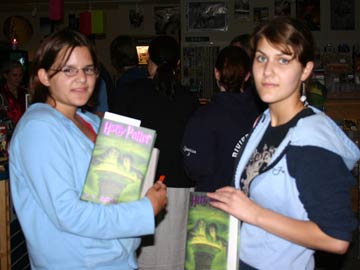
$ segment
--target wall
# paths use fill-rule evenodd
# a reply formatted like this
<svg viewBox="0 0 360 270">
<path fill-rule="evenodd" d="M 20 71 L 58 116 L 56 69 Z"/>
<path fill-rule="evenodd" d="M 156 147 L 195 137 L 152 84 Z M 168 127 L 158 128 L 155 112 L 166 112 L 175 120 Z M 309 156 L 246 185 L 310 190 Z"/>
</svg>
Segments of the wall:
<svg viewBox="0 0 360 270">
<path fill-rule="evenodd" d="M 128 20 L 128 13 L 130 9 L 136 8 L 135 1 L 104 1 L 104 4 L 99 6 L 99 4 L 86 6 L 80 4 L 67 6 L 65 8 L 64 22 L 55 26 L 58 28 L 68 24 L 68 14 L 77 14 L 90 8 L 96 8 L 103 7 L 105 13 L 106 23 L 106 34 L 105 38 L 96 40 L 95 44 L 100 57 L 103 61 L 106 67 L 112 72 L 114 72 L 110 64 L 109 47 L 111 40 L 119 34 L 128 34 L 141 36 L 148 35 L 155 35 L 153 8 L 156 6 L 174 6 L 177 0 L 157 1 L 153 3 L 148 1 L 137 4 L 138 8 L 142 9 L 144 13 L 144 25 L 143 29 L 134 29 L 130 28 Z M 187 33 L 186 28 L 185 0 L 182 0 L 177 3 L 181 6 L 182 16 L 182 41 L 184 42 L 186 36 L 202 36 L 209 37 L 209 41 L 205 44 L 215 44 L 221 46 L 225 45 L 236 35 L 252 31 L 254 26 L 253 19 L 253 7 L 269 7 L 269 14 L 271 18 L 274 13 L 274 1 L 258 0 L 250 0 L 250 20 L 243 22 L 235 21 L 233 14 L 233 8 L 234 0 L 228 0 L 229 12 L 229 24 L 228 31 L 203 31 Z M 358 15 L 360 14 L 360 1 L 355 1 L 355 31 L 330 31 L 330 0 L 320 0 L 321 12 L 321 26 L 320 31 L 314 31 L 313 33 L 318 45 L 322 47 L 328 43 L 332 43 L 336 45 L 340 43 L 347 43 L 351 45 L 355 43 L 360 43 L 360 20 Z M 33 4 L 35 5 L 22 6 L 12 11 L 4 9 L 0 4 L 0 25 L 1 29 L 6 18 L 13 15 L 25 16 L 33 26 L 34 33 L 31 39 L 20 47 L 21 49 L 28 50 L 31 59 L 42 38 L 39 21 L 40 17 L 48 17 L 47 6 L 43 4 L 41 5 Z M 291 14 L 295 17 L 296 0 L 290 0 L 291 6 Z M 0 32 L 0 40 L 6 40 L 2 30 Z M 96 0 L 87 2 L 99 3 Z"/>
<path fill-rule="evenodd" d="M 110 5 L 104 5 L 105 25 L 106 34 L 104 38 L 95 39 L 95 45 L 100 58 L 111 73 L 115 72 L 111 66 L 110 61 L 110 54 L 109 49 L 111 41 L 119 34 L 128 34 L 142 37 L 143 36 L 151 36 L 155 35 L 153 10 L 155 4 L 139 4 L 138 7 L 144 11 L 144 23 L 143 28 L 135 29 L 131 28 L 129 24 L 128 15 L 129 9 L 136 9 L 136 4 L 115 4 Z M 34 15 L 34 8 L 30 7 L 25 10 L 23 8 L 16 12 L 3 12 L 0 5 L 0 29 L 3 29 L 4 20 L 10 16 L 22 16 L 28 19 L 33 28 L 33 35 L 31 39 L 25 43 L 19 46 L 20 49 L 28 51 L 30 60 L 31 60 L 43 37 L 40 27 L 40 17 L 48 17 L 48 13 L 47 8 L 42 6 L 38 7 Z M 64 20 L 60 23 L 56 23 L 55 29 L 57 29 L 68 25 L 68 14 L 74 14 L 78 15 L 81 12 L 89 10 L 81 5 L 81 9 L 76 6 L 70 6 L 64 10 Z M 174 3 L 166 4 L 166 1 L 162 1 L 162 4 L 156 4 L 156 6 L 174 6 Z M 0 40 L 2 41 L 6 40 L 4 33 L 0 30 Z M 99 6 L 92 6 L 93 9 L 102 8 Z"/>
<path fill-rule="evenodd" d="M 355 27 L 354 31 L 332 31 L 330 28 L 330 0 L 320 0 L 320 31 L 312 31 L 318 46 L 322 47 L 329 43 L 337 44 L 340 43 L 347 43 L 352 44 L 360 42 L 360 20 L 359 16 L 360 12 L 360 2 L 354 0 L 355 4 Z M 184 33 L 188 36 L 195 35 L 201 35 L 210 36 L 210 40 L 214 43 L 223 44 L 227 44 L 230 39 L 236 35 L 244 33 L 252 32 L 254 27 L 254 19 L 253 12 L 254 8 L 263 7 L 269 7 L 269 17 L 274 17 L 274 4 L 275 0 L 250 0 L 250 16 L 249 21 L 237 21 L 234 17 L 234 13 L 233 6 L 234 0 L 229 0 L 229 28 L 227 32 L 213 31 L 209 33 L 203 33 L 199 32 L 195 33 Z M 291 16 L 296 17 L 296 0 L 290 0 L 291 8 Z M 182 28 L 185 29 L 185 12 L 183 12 Z M 185 11 L 183 2 L 182 0 L 183 7 L 183 11 Z"/>
</svg>

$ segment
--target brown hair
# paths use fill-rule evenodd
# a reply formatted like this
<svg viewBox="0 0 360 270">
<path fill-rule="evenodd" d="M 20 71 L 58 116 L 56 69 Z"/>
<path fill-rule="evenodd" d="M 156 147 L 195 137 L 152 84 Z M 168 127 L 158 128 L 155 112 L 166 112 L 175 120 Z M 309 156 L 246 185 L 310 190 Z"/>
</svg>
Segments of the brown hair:
<svg viewBox="0 0 360 270">
<path fill-rule="evenodd" d="M 254 35 L 253 35 L 251 44 L 252 48 L 252 53 L 254 56 L 259 40 L 264 38 L 270 43 L 280 49 L 285 54 L 291 55 L 293 49 L 293 54 L 294 58 L 299 60 L 300 63 L 304 66 L 306 66 L 307 62 L 314 60 L 314 42 L 312 34 L 310 30 L 303 24 L 298 20 L 294 18 L 285 16 L 279 16 L 264 24 L 259 26 L 255 31 Z"/>
<path fill-rule="evenodd" d="M 118 35 L 112 42 L 110 48 L 111 63 L 115 67 L 118 72 L 123 72 L 124 67 L 129 66 L 133 66 L 138 64 L 138 57 L 136 49 L 136 42 L 134 38 L 130 36 L 126 35 Z"/>
<path fill-rule="evenodd" d="M 1 69 L 1 73 L 4 74 L 8 73 L 14 69 L 17 68 L 21 68 L 23 71 L 24 69 L 23 65 L 18 61 L 16 60 L 10 60 L 6 61 L 2 66 Z"/>
<path fill-rule="evenodd" d="M 56 32 L 55 32 L 44 40 L 35 54 L 32 64 L 30 78 L 30 88 L 33 94 L 32 103 L 42 102 L 43 104 L 51 96 L 48 88 L 40 82 L 37 74 L 39 69 L 44 69 L 47 71 L 53 66 L 60 52 L 65 48 L 65 52 L 59 66 L 54 68 L 59 70 L 64 67 L 72 52 L 77 47 L 87 47 L 91 55 L 95 68 L 99 69 L 99 62 L 94 48 L 91 42 L 84 35 L 77 31 L 69 28 L 65 28 Z M 50 75 L 52 78 L 58 71 Z"/>
<path fill-rule="evenodd" d="M 171 36 L 162 35 L 154 38 L 150 43 L 148 51 L 149 57 L 153 63 L 155 63 L 157 66 L 156 72 L 154 76 L 153 81 L 155 85 L 155 89 L 160 93 L 166 95 L 169 99 L 173 99 L 175 96 L 175 92 L 181 89 L 181 85 L 177 78 L 175 74 L 175 70 L 177 66 L 178 62 L 180 58 L 180 48 L 178 42 Z"/>
<path fill-rule="evenodd" d="M 220 74 L 219 84 L 224 87 L 227 92 L 241 92 L 247 75 L 249 74 L 251 67 L 251 61 L 246 51 L 240 47 L 234 46 L 227 46 L 221 50 L 217 58 L 215 66 Z"/>
</svg>

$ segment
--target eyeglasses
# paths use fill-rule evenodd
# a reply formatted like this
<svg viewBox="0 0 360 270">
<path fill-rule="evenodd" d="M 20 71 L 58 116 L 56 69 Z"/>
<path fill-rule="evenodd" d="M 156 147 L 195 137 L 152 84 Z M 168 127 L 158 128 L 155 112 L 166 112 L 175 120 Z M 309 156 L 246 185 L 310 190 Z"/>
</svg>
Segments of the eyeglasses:
<svg viewBox="0 0 360 270">
<path fill-rule="evenodd" d="M 98 74 L 98 70 L 93 66 L 87 66 L 83 68 L 79 69 L 75 67 L 71 66 L 66 66 L 61 69 L 50 69 L 58 72 L 62 72 L 68 77 L 72 77 L 76 76 L 79 72 L 81 70 L 88 76 L 93 76 Z"/>
</svg>

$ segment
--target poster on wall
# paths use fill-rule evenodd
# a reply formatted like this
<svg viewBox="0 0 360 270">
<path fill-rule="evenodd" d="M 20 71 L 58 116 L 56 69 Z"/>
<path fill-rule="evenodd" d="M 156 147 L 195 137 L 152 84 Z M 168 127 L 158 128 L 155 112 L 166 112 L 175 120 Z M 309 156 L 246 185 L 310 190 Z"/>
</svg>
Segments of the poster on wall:
<svg viewBox="0 0 360 270">
<path fill-rule="evenodd" d="M 143 29 L 144 21 L 144 14 L 142 8 L 140 8 L 137 4 L 135 8 L 133 8 L 129 9 L 129 24 L 131 29 Z"/>
<path fill-rule="evenodd" d="M 290 16 L 291 14 L 291 5 L 290 1 L 286 0 L 274 0 L 274 15 L 277 16 Z"/>
<path fill-rule="evenodd" d="M 228 31 L 228 10 L 227 1 L 187 1 L 186 5 L 187 25 L 187 30 L 191 32 L 192 31 L 206 31 L 210 30 L 221 31 Z"/>
<path fill-rule="evenodd" d="M 180 7 L 178 6 L 168 6 L 164 7 L 154 7 L 155 26 L 155 30 L 156 34 L 176 35 L 179 36 L 180 34 Z"/>
<path fill-rule="evenodd" d="M 267 7 L 257 7 L 252 11 L 254 12 L 253 17 L 254 15 L 254 24 L 257 25 L 265 22 L 269 20 L 269 8 Z"/>
<path fill-rule="evenodd" d="M 355 9 L 355 5 L 354 0 L 344 0 L 340 1 L 336 0 L 331 0 L 330 6 L 331 12 L 330 11 L 331 17 L 331 30 L 354 30 L 355 24 L 355 15 L 354 13 Z"/>
<path fill-rule="evenodd" d="M 249 21 L 250 19 L 250 9 L 249 0 L 235 0 L 234 3 L 234 18 L 239 21 Z"/>
<path fill-rule="evenodd" d="M 296 3 L 296 17 L 307 25 L 311 31 L 319 31 L 320 29 L 320 0 L 297 0 Z"/>
</svg>

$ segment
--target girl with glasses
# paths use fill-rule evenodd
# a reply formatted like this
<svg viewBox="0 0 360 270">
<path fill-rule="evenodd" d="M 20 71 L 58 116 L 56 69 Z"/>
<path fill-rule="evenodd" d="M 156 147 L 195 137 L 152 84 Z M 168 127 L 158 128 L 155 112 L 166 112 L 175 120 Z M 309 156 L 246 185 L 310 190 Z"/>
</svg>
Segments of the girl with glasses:
<svg viewBox="0 0 360 270">
<path fill-rule="evenodd" d="M 146 196 L 138 201 L 109 205 L 104 205 L 82 201 L 80 197 L 86 176 L 100 121 L 99 117 L 81 109 L 88 101 L 93 92 L 97 78 L 98 62 L 94 49 L 85 36 L 73 30 L 63 29 L 49 36 L 42 44 L 36 53 L 30 78 L 30 86 L 34 94 L 32 104 L 21 119 L 13 135 L 10 146 L 10 179 L 12 197 L 16 212 L 26 239 L 32 269 L 66 269 L 70 270 L 93 269 L 120 269 L 129 270 L 138 269 L 135 252 L 140 243 L 140 236 L 153 233 L 155 229 L 154 217 L 165 205 L 167 200 L 166 186 L 158 181 L 149 189 Z"/>
</svg>

